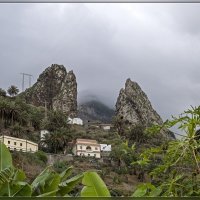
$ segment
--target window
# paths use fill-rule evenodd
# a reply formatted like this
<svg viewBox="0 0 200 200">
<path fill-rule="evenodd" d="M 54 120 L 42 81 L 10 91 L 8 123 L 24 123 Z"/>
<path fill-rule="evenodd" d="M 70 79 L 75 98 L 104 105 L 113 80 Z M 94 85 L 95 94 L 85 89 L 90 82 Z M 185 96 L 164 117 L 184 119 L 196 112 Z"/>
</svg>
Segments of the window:
<svg viewBox="0 0 200 200">
<path fill-rule="evenodd" d="M 95 150 L 98 150 L 98 147 L 95 147 Z"/>
<path fill-rule="evenodd" d="M 96 157 L 96 154 L 94 154 L 94 157 Z"/>
<path fill-rule="evenodd" d="M 87 155 L 90 156 L 90 154 Z"/>
<path fill-rule="evenodd" d="M 82 146 L 80 146 L 80 149 L 82 149 Z"/>
<path fill-rule="evenodd" d="M 20 146 L 22 146 L 22 143 L 20 143 Z"/>
<path fill-rule="evenodd" d="M 88 146 L 87 145 L 86 150 L 91 150 L 91 148 L 92 147 Z"/>
<path fill-rule="evenodd" d="M 14 142 L 14 145 L 16 145 L 16 142 Z"/>
<path fill-rule="evenodd" d="M 10 141 L 8 141 L 8 144 L 10 144 Z"/>
<path fill-rule="evenodd" d="M 16 151 L 16 148 L 14 148 L 14 151 Z"/>
</svg>

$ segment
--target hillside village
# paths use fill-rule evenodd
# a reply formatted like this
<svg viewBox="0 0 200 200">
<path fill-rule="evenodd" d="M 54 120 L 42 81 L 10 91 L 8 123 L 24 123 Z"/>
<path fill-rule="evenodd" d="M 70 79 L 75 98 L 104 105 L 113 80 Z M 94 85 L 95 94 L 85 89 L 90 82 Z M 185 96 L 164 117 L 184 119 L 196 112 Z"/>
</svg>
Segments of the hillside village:
<svg viewBox="0 0 200 200">
<path fill-rule="evenodd" d="M 115 1 L 111 3 L 87 1 L 83 2 L 78 0 L 66 2 L 62 0 L 49 3 L 36 1 L 32 2 L 9 0 L 0 4 L 0 117 L 0 199 L 16 198 L 20 199 L 37 197 L 47 199 L 55 198 L 59 199 L 66 198 L 78 199 L 119 198 L 175 198 L 200 197 L 200 93 L 199 68 L 200 36 L 200 5 L 197 0 L 186 3 L 180 0 L 175 3 L 170 0 L 160 3 L 151 2 L 146 0 L 137 3 L 125 2 L 119 3 Z"/>
<path fill-rule="evenodd" d="M 77 86 L 76 77 L 73 71 L 66 72 L 65 66 L 53 64 L 44 71 L 33 86 L 18 94 L 18 88 L 12 85 L 8 90 L 8 94 L 1 88 L 0 93 L 0 141 L 5 144 L 12 154 L 15 165 L 26 172 L 28 181 L 32 181 L 44 168 L 47 165 L 51 165 L 57 173 L 73 165 L 75 174 L 82 173 L 89 170 L 98 171 L 101 177 L 110 191 L 112 196 L 130 196 L 137 188 L 142 183 L 156 183 L 159 179 L 154 179 L 150 173 L 152 169 L 156 169 L 163 162 L 162 157 L 161 150 L 166 151 L 168 143 L 177 141 L 174 133 L 169 130 L 170 125 L 163 121 L 159 115 L 153 108 L 147 96 L 136 82 L 127 79 L 125 85 L 120 91 L 116 103 L 116 107 L 115 111 L 96 101 L 80 106 L 77 101 Z M 79 185 L 70 195 L 76 195 L 76 190 L 80 189 Z M 158 152 L 158 155 L 153 156 L 151 155 Z"/>
<path fill-rule="evenodd" d="M 85 127 L 86 129 L 91 128 L 101 129 L 105 131 L 109 131 L 114 129 L 114 124 L 111 123 L 111 117 L 110 119 L 110 123 L 104 123 L 100 121 L 92 121 L 87 119 L 87 115 L 84 120 L 76 116 L 81 114 L 77 109 L 77 85 L 76 78 L 75 74 L 71 71 L 67 72 L 64 66 L 62 65 L 53 64 L 44 71 L 39 77 L 36 83 L 25 91 L 19 94 L 19 98 L 24 99 L 26 103 L 39 107 L 45 106 L 45 121 L 47 118 L 47 109 L 51 110 L 60 111 L 67 116 L 64 121 L 71 126 L 76 125 Z M 152 107 L 145 93 L 141 89 L 137 83 L 133 83 L 130 79 L 127 79 L 125 89 L 121 89 L 116 105 L 116 116 L 121 118 L 125 121 L 131 124 L 138 124 L 143 123 L 146 127 L 153 123 L 162 124 L 162 120 L 160 117 Z M 40 130 L 40 140 L 44 139 L 45 134 L 49 134 L 49 130 Z M 135 98 L 134 108 L 129 105 L 125 99 L 130 99 Z M 15 148 L 10 144 L 9 148 L 20 149 L 20 146 L 17 146 L 17 142 L 13 142 L 18 148 Z M 127 96 L 126 98 L 126 93 L 133 96 Z M 173 134 L 169 135 L 169 137 L 173 137 Z M 140 114 L 137 110 L 141 109 Z M 13 136 L 12 141 L 16 140 Z M 142 99 L 143 103 L 140 103 Z M 129 91 L 133 89 L 133 91 Z"/>
</svg>

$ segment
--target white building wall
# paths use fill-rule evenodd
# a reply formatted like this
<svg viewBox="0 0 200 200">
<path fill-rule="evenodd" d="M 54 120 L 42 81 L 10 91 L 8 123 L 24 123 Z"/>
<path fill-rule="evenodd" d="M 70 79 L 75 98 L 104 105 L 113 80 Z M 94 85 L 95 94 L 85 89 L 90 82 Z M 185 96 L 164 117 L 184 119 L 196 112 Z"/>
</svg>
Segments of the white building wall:
<svg viewBox="0 0 200 200">
<path fill-rule="evenodd" d="M 41 140 L 45 138 L 43 137 L 50 132 L 47 130 L 41 130 L 40 133 L 40 138 Z"/>
<path fill-rule="evenodd" d="M 103 126 L 103 130 L 110 130 L 110 126 Z"/>
<path fill-rule="evenodd" d="M 69 117 L 68 118 L 68 124 L 72 124 L 83 125 L 83 120 L 79 118 L 73 118 L 73 119 Z"/>
<path fill-rule="evenodd" d="M 77 150 L 84 150 L 85 151 L 88 145 L 89 146 L 91 147 L 91 152 L 94 151 L 100 151 L 100 147 L 99 146 L 95 146 L 82 144 L 77 144 Z M 89 150 L 88 149 L 88 151 L 89 151 Z"/>
<path fill-rule="evenodd" d="M 73 122 L 72 118 L 68 117 L 68 124 L 73 124 Z"/>
<path fill-rule="evenodd" d="M 100 146 L 96 145 L 88 144 L 77 144 L 73 147 L 72 151 L 74 154 L 75 155 L 89 157 L 94 157 L 99 158 L 101 157 L 100 152 Z M 86 149 L 89 145 L 91 147 L 91 151 L 90 149 Z"/>
<path fill-rule="evenodd" d="M 7 136 L 1 136 L 0 139 L 1 137 L 1 142 L 2 142 L 11 150 L 21 151 L 26 152 L 34 152 L 38 151 L 38 144 L 35 143 L 30 141 L 18 138 Z"/>
<path fill-rule="evenodd" d="M 73 154 L 76 155 L 77 155 L 77 146 L 75 144 L 72 149 Z"/>
<path fill-rule="evenodd" d="M 101 157 L 99 152 L 77 152 L 78 157 L 79 156 L 92 157 L 101 158 Z"/>
<path fill-rule="evenodd" d="M 73 124 L 82 125 L 83 125 L 83 120 L 79 118 L 73 118 L 72 121 Z"/>
<path fill-rule="evenodd" d="M 101 150 L 102 151 L 111 151 L 111 145 L 105 144 L 100 144 Z"/>
</svg>

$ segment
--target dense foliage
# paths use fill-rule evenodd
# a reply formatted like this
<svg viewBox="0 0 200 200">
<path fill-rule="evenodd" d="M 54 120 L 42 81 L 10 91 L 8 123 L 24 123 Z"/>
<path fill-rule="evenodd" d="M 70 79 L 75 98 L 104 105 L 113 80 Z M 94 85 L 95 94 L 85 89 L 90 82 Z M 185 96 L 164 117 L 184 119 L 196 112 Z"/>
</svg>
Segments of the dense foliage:
<svg viewBox="0 0 200 200">
<path fill-rule="evenodd" d="M 159 147 L 155 148 L 146 149 L 140 156 L 140 160 L 138 160 L 138 164 L 143 165 L 143 168 L 146 168 L 150 177 L 151 177 L 151 182 L 140 185 L 136 191 L 134 192 L 133 196 L 180 196 L 200 196 L 200 156 L 199 152 L 200 146 L 199 135 L 197 134 L 200 126 L 200 107 L 196 107 L 190 109 L 186 111 L 178 117 L 174 117 L 171 121 L 167 120 L 162 126 L 155 126 L 150 130 L 155 133 L 164 128 L 169 128 L 178 124 L 178 128 L 184 133 L 180 140 L 169 141 L 169 142 Z"/>
<path fill-rule="evenodd" d="M 29 197 L 34 196 L 40 197 L 57 196 L 70 196 L 71 191 L 75 188 L 76 185 L 82 182 L 83 186 L 81 192 L 81 196 L 84 197 L 92 196 L 96 197 L 101 196 L 111 196 L 106 186 L 96 172 L 89 171 L 79 174 L 75 176 L 71 176 L 73 167 L 69 167 L 60 173 L 55 172 L 51 166 L 46 167 L 35 179 L 32 183 L 25 182 L 26 177 L 24 172 L 14 167 L 12 163 L 12 158 L 10 153 L 6 146 L 0 142 L 0 196 L 18 197 L 23 196 Z"/>
<path fill-rule="evenodd" d="M 22 100 L 17 97 L 7 97 L 4 91 L 0 90 L 0 130 L 9 129 L 11 136 L 23 138 L 26 135 L 32 136 L 34 134 L 28 134 L 29 131 L 38 131 L 44 128 L 49 131 L 40 143 L 41 148 L 46 152 L 55 153 L 65 153 L 68 149 L 68 142 L 78 137 L 94 139 L 98 139 L 101 143 L 107 143 L 112 144 L 112 150 L 110 157 L 116 165 L 114 170 L 119 174 L 134 173 L 142 184 L 138 185 L 133 194 L 134 197 L 145 196 L 163 196 L 168 197 L 172 196 L 176 197 L 189 196 L 200 196 L 200 107 L 192 108 L 186 111 L 178 117 L 173 117 L 172 120 L 168 120 L 161 126 L 155 125 L 146 131 L 142 125 L 133 126 L 122 119 L 114 118 L 115 131 L 106 133 L 101 131 L 90 128 L 84 130 L 79 127 L 75 131 L 67 122 L 67 116 L 61 112 L 57 111 L 47 111 L 42 107 L 37 107 L 27 104 Z M 54 171 L 52 167 L 47 167 L 31 184 L 26 182 L 25 173 L 21 170 L 15 168 L 12 164 L 12 159 L 7 149 L 1 144 L 0 169 L 0 196 L 66 196 L 70 195 L 75 186 L 81 182 L 85 187 L 76 195 L 87 196 L 110 196 L 110 193 L 101 179 L 95 172 L 85 172 L 71 178 L 72 167 L 71 167 L 59 173 Z M 181 139 L 162 141 L 159 133 L 164 129 L 168 129 L 174 126 L 178 126 L 179 130 L 179 135 L 182 135 Z M 46 165 L 47 159 L 44 153 L 38 152 L 36 156 L 40 160 Z M 17 94 L 13 92 L 11 96 Z M 36 159 L 33 155 L 31 159 Z"/>
<path fill-rule="evenodd" d="M 0 121 L 3 126 L 3 127 L 7 128 L 7 127 L 16 125 L 17 123 L 19 126 L 28 127 L 32 127 L 36 129 L 36 130 L 40 128 L 41 126 L 42 119 L 44 118 L 44 108 L 42 107 L 36 107 L 29 104 L 27 104 L 22 100 L 18 98 L 14 99 L 0 97 Z"/>
</svg>

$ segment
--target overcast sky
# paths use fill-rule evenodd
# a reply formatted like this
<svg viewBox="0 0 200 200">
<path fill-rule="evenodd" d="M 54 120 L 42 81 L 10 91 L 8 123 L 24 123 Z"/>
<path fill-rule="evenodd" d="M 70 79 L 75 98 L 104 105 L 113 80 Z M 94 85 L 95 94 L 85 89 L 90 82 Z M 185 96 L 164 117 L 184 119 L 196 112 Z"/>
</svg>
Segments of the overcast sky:
<svg viewBox="0 0 200 200">
<path fill-rule="evenodd" d="M 33 82 L 35 82 L 42 71 L 53 63 L 62 64 L 66 67 L 67 71 L 73 70 L 77 78 L 79 99 L 85 96 L 97 97 L 108 105 L 114 107 L 119 91 L 124 85 L 127 78 L 137 82 L 148 96 L 153 106 L 163 119 L 169 118 L 171 114 L 176 115 L 193 105 L 199 105 L 200 99 L 200 4 L 138 4 L 134 3 L 130 4 L 93 4 L 41 4 L 0 4 L 0 87 L 6 89 L 12 84 L 16 85 L 21 89 L 22 76 L 20 74 L 21 72 L 33 74 Z M 28 87 L 28 79 L 26 83 Z"/>
</svg>

